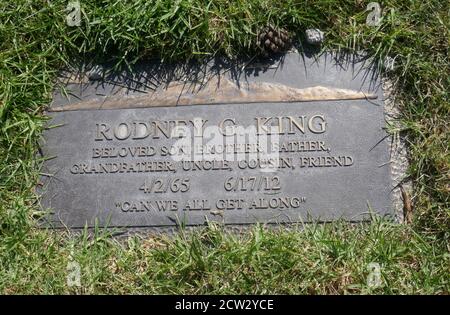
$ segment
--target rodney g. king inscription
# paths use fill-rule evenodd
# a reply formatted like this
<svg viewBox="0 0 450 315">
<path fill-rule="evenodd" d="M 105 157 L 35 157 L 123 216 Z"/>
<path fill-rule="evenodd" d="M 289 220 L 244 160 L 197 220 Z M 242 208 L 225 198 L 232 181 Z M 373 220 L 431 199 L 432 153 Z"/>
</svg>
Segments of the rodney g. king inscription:
<svg viewBox="0 0 450 315">
<path fill-rule="evenodd" d="M 372 211 L 382 214 L 391 214 L 389 158 L 388 146 L 385 140 L 382 93 L 370 79 L 354 64 L 347 68 L 334 64 L 323 56 L 319 62 L 288 53 L 281 69 L 268 69 L 261 73 L 242 73 L 237 76 L 222 74 L 213 76 L 199 87 L 191 87 L 174 80 L 163 88 L 138 93 L 122 87 L 115 93 L 116 83 L 76 83 L 68 86 L 77 89 L 77 98 L 67 100 L 57 95 L 50 110 L 51 124 L 63 126 L 46 130 L 43 147 L 45 155 L 55 157 L 44 163 L 45 172 L 42 205 L 53 212 L 48 221 L 54 226 L 66 225 L 72 227 L 92 226 L 97 218 L 100 225 L 138 227 L 172 226 L 182 222 L 188 225 L 202 224 L 207 220 L 218 220 L 227 224 L 269 223 L 296 222 L 313 220 L 328 221 L 342 218 L 353 221 L 365 220 Z"/>
</svg>

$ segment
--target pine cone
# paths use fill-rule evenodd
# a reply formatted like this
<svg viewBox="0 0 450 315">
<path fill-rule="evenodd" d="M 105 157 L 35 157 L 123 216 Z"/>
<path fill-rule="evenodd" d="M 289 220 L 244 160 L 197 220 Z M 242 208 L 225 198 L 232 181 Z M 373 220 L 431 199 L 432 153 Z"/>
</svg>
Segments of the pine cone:
<svg viewBox="0 0 450 315">
<path fill-rule="evenodd" d="M 271 26 L 266 26 L 260 33 L 258 37 L 258 45 L 262 51 L 264 55 L 268 55 L 272 53 L 275 53 L 287 51 L 291 47 L 292 43 L 289 34 L 286 30 L 282 29 L 276 29 Z"/>
</svg>

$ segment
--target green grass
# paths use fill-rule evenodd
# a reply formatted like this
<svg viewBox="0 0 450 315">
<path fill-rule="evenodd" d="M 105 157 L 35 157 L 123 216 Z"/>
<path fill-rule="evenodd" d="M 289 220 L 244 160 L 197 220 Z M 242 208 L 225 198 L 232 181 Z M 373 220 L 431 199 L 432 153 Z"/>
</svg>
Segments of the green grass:
<svg viewBox="0 0 450 315">
<path fill-rule="evenodd" d="M 423 1 L 380 1 L 384 10 L 382 24 L 375 28 L 365 25 L 367 1 L 345 1 L 339 0 L 315 1 L 287 0 L 281 1 L 239 0 L 230 5 L 226 0 L 132 1 L 82 1 L 83 21 L 81 27 L 68 27 L 65 22 L 65 1 L 1 0 L 0 5 L 0 293 L 361 293 L 415 293 L 450 294 L 450 158 L 449 101 L 450 79 L 449 53 L 450 23 L 448 2 L 439 0 Z M 269 231 L 257 226 L 239 238 L 214 225 L 193 234 L 181 234 L 172 239 L 135 237 L 120 241 L 110 237 L 107 231 L 97 231 L 94 235 L 63 233 L 35 229 L 35 219 L 39 214 L 34 188 L 38 180 L 40 161 L 34 158 L 45 121 L 42 111 L 50 100 L 53 80 L 57 71 L 75 58 L 87 61 L 112 61 L 122 66 L 147 58 L 178 60 L 224 54 L 230 57 L 255 55 L 256 32 L 269 23 L 287 28 L 301 42 L 306 27 L 319 27 L 326 32 L 325 48 L 346 51 L 367 50 L 381 64 L 387 55 L 396 59 L 394 71 L 386 73 L 396 84 L 396 99 L 401 109 L 400 126 L 395 131 L 406 137 L 410 150 L 410 177 L 414 184 L 414 221 L 412 225 L 399 225 L 377 219 L 367 225 L 352 225 L 339 222 L 329 225 L 309 225 L 302 231 Z M 71 257 L 81 265 L 81 287 L 67 287 L 67 265 Z M 380 265 L 383 284 L 376 288 L 367 287 L 368 265 L 374 262 Z"/>
<path fill-rule="evenodd" d="M 79 235 L 55 234 L 39 232 L 31 232 L 26 241 L 0 256 L 3 264 L 0 276 L 3 293 L 154 293 L 203 294 L 208 293 L 225 294 L 246 293 L 269 294 L 334 294 L 338 293 L 437 294 L 449 293 L 448 269 L 450 256 L 434 236 L 423 236 L 409 228 L 376 220 L 373 224 L 353 226 L 343 223 L 331 225 L 312 225 L 303 230 L 266 231 L 262 226 L 256 226 L 242 236 L 226 233 L 219 227 L 214 225 L 192 234 L 181 234 L 174 238 L 148 238 L 134 237 L 120 240 L 112 239 L 104 230 L 90 236 L 85 233 Z M 72 259 L 80 263 L 81 287 L 70 287 L 66 286 L 67 266 Z M 371 263 L 380 264 L 380 287 L 367 286 Z"/>
</svg>

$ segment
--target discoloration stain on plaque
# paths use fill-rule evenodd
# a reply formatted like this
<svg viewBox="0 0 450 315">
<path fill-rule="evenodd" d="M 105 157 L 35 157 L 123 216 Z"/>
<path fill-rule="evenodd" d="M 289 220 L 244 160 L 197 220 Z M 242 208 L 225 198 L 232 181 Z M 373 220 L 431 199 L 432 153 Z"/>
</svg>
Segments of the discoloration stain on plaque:
<svg viewBox="0 0 450 315">
<path fill-rule="evenodd" d="M 168 106 L 218 104 L 249 103 L 280 102 L 297 102 L 310 101 L 333 100 L 375 99 L 377 95 L 347 89 L 333 88 L 319 86 L 304 88 L 293 88 L 282 84 L 262 82 L 249 82 L 239 87 L 237 84 L 226 78 L 220 79 L 215 76 L 202 85 L 177 81 L 171 83 L 165 88 L 157 90 L 152 93 L 141 95 L 128 95 L 126 88 L 121 88 L 115 95 L 96 98 L 89 100 L 77 102 L 69 105 L 50 108 L 51 111 L 99 109 L 138 108 Z"/>
</svg>

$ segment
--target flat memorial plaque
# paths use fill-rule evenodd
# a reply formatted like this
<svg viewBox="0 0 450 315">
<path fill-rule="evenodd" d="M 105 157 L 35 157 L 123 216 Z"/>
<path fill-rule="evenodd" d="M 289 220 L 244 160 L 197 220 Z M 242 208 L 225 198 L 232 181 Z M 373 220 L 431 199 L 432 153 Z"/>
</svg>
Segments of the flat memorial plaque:
<svg viewBox="0 0 450 315">
<path fill-rule="evenodd" d="M 71 80 L 64 93 L 56 93 L 48 114 L 52 118 L 49 124 L 59 126 L 45 131 L 43 139 L 43 151 L 48 160 L 44 163 L 42 195 L 42 207 L 50 212 L 47 223 L 55 227 L 67 226 L 74 228 L 95 225 L 114 227 L 156 227 L 204 224 L 206 220 L 233 224 L 307 222 L 312 220 L 330 221 L 342 218 L 351 221 L 360 221 L 369 218 L 371 212 L 386 215 L 392 214 L 389 148 L 384 130 L 383 95 L 378 81 L 363 61 L 338 62 L 329 55 L 313 58 L 292 53 L 270 66 L 248 64 L 240 71 L 220 68 L 216 73 L 189 80 L 166 76 L 158 78 L 148 69 L 136 74 L 110 77 L 99 81 Z M 207 66 L 211 73 L 215 66 Z"/>
</svg>

